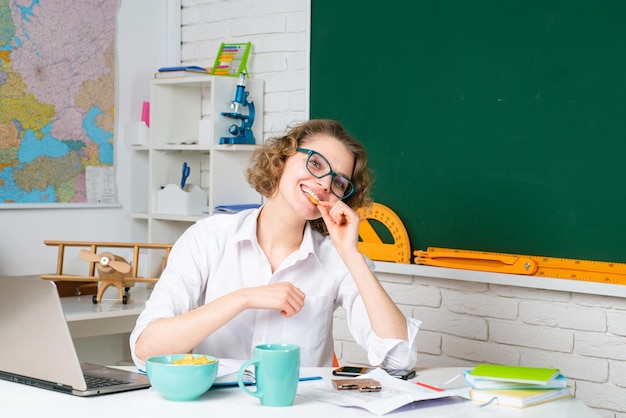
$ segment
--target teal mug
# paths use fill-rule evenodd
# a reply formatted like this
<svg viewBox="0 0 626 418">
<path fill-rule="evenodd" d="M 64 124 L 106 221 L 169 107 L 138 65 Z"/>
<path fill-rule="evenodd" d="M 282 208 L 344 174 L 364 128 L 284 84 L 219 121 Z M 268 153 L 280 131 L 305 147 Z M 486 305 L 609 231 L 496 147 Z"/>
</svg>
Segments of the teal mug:
<svg viewBox="0 0 626 418">
<path fill-rule="evenodd" d="M 261 405 L 272 406 L 288 406 L 293 405 L 299 380 L 300 362 L 300 349 L 298 345 L 292 344 L 265 344 L 254 347 L 254 358 L 243 363 L 238 371 L 238 385 L 247 393 L 260 399 Z M 244 383 L 244 372 L 251 365 L 255 366 L 256 391 L 252 391 Z"/>
</svg>

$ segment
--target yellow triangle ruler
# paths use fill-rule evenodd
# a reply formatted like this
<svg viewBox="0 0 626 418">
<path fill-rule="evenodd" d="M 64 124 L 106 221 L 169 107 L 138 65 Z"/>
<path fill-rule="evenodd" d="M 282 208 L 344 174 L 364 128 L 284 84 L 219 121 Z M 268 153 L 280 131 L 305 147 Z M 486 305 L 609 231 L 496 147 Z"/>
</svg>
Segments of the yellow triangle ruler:
<svg viewBox="0 0 626 418">
<path fill-rule="evenodd" d="M 415 251 L 415 263 L 424 265 L 503 273 L 539 276 L 549 278 L 556 278 L 618 284 L 626 284 L 626 264 L 621 263 L 526 255 L 520 255 L 469 250 L 429 247 L 426 251 L 422 250 Z"/>
<path fill-rule="evenodd" d="M 358 244 L 359 251 L 373 260 L 410 264 L 411 252 L 409 237 L 405 227 L 398 215 L 385 205 L 378 203 L 374 203 L 370 208 L 363 208 L 358 211 L 361 218 L 359 226 L 359 236 L 361 241 Z M 369 220 L 375 220 L 379 222 L 388 229 L 393 240 L 393 243 L 385 243 L 380 237 Z"/>
</svg>

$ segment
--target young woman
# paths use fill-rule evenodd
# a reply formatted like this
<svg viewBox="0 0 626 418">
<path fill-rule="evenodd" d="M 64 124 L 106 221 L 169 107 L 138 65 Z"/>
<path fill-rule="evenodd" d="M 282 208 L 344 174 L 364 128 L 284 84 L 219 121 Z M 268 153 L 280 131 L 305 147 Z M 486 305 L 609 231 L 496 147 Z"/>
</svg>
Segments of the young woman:
<svg viewBox="0 0 626 418">
<path fill-rule="evenodd" d="M 267 199 L 261 208 L 233 214 L 213 215 L 194 224 L 176 242 L 169 256 L 168 263 L 130 337 L 131 352 L 137 365 L 142 368 L 147 357 L 160 354 L 194 352 L 232 359 L 250 359 L 255 345 L 267 343 L 294 343 L 301 346 L 301 366 L 331 366 L 334 352 L 332 328 L 334 311 L 341 306 L 346 310 L 348 327 L 356 341 L 367 351 L 369 363 L 389 368 L 404 369 L 414 367 L 417 358 L 416 335 L 421 321 L 403 316 L 372 273 L 373 263 L 357 251 L 359 218 L 355 210 L 371 202 L 368 196 L 371 179 L 366 163 L 366 150 L 336 122 L 329 120 L 312 120 L 294 127 L 284 135 L 270 140 L 255 151 L 246 174 L 250 184 Z"/>
</svg>

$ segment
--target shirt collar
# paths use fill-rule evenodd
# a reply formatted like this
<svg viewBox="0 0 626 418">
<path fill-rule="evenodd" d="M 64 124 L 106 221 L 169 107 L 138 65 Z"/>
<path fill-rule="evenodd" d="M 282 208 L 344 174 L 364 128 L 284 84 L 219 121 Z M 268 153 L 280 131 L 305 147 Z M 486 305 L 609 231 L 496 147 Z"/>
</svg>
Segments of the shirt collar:
<svg viewBox="0 0 626 418">
<path fill-rule="evenodd" d="M 257 226 L 257 220 L 261 210 L 261 207 L 244 214 L 244 216 L 240 223 L 240 225 L 236 230 L 234 238 L 235 242 L 248 241 L 257 242 L 256 234 Z"/>
<path fill-rule="evenodd" d="M 240 225 L 235 234 L 235 242 L 241 242 L 248 241 L 258 248 L 260 248 L 258 242 L 256 234 L 258 217 L 262 208 L 263 207 L 253 210 L 243 218 Z M 322 240 L 316 239 L 318 235 L 321 236 L 312 229 L 309 222 L 306 222 L 302 242 L 299 249 L 296 251 L 297 255 L 297 259 L 304 259 L 311 255 L 319 262 L 321 263 L 318 256 Z"/>
</svg>

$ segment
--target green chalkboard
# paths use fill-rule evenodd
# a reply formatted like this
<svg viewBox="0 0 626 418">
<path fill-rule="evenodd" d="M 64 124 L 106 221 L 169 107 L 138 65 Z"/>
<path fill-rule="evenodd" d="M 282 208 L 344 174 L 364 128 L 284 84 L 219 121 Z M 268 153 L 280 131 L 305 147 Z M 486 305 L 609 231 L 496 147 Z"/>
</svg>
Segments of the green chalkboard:
<svg viewBox="0 0 626 418">
<path fill-rule="evenodd" d="M 392 208 L 407 225 L 413 250 L 430 246 L 607 261 L 626 262 L 626 23 L 626 1 L 486 0 L 400 0 L 371 4 L 353 0 L 312 0 L 310 118 L 336 118 L 367 147 L 376 180 L 373 193 L 375 200 Z"/>
</svg>

